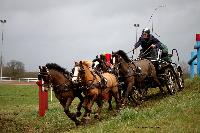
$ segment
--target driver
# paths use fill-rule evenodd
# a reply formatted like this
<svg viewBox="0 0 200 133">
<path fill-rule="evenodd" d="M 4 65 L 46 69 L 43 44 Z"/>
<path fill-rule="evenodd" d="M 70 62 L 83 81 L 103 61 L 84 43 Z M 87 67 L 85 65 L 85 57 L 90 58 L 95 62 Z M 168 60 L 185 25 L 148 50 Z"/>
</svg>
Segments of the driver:
<svg viewBox="0 0 200 133">
<path fill-rule="evenodd" d="M 143 48 L 140 51 L 140 57 L 145 58 L 150 58 L 152 60 L 156 60 L 157 56 L 157 49 L 160 48 L 160 47 L 162 43 L 156 38 L 151 34 L 150 33 L 150 29 L 147 28 L 143 29 L 142 34 L 138 41 L 134 46 L 133 51 L 134 53 L 134 50 L 138 48 L 140 46 Z"/>
</svg>

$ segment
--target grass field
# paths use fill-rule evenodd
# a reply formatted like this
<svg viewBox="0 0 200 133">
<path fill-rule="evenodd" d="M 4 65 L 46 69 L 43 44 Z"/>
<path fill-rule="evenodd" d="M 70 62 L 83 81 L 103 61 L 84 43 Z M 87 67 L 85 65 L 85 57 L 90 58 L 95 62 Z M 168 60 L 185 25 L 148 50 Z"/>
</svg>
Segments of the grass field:
<svg viewBox="0 0 200 133">
<path fill-rule="evenodd" d="M 183 91 L 176 94 L 172 96 L 161 96 L 156 89 L 152 89 L 149 94 L 148 100 L 144 102 L 141 106 L 135 107 L 128 107 L 123 109 L 119 112 L 111 111 L 107 111 L 106 103 L 102 113 L 102 118 L 99 120 L 92 119 L 90 124 L 86 126 L 82 126 L 76 127 L 74 123 L 64 114 L 63 109 L 55 97 L 53 98 L 53 102 L 49 102 L 49 109 L 45 116 L 46 117 L 38 117 L 38 87 L 35 85 L 30 85 L 24 86 L 16 85 L 0 84 L 0 132 L 57 132 L 86 133 L 120 133 L 127 132 L 125 133 L 140 132 L 200 132 L 200 79 L 198 78 L 192 80 L 186 80 L 185 87 Z M 72 110 L 76 110 L 75 109 L 77 102 L 77 98 L 73 103 Z"/>
</svg>

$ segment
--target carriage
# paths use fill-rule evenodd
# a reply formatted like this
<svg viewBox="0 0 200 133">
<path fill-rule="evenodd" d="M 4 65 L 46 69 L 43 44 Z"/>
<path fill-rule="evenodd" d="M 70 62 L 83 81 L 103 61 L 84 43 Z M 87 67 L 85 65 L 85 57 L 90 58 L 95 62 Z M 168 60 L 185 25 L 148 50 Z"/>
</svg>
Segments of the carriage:
<svg viewBox="0 0 200 133">
<path fill-rule="evenodd" d="M 124 98 L 128 97 L 129 101 L 134 102 L 132 103 L 140 104 L 142 99 L 146 96 L 149 88 L 154 88 L 159 87 L 161 93 L 166 94 L 166 90 L 171 95 L 175 94 L 178 91 L 182 90 L 184 87 L 183 72 L 181 68 L 177 63 L 161 58 L 162 52 L 161 50 L 158 50 L 157 59 L 152 60 L 151 58 L 144 58 L 140 56 L 136 59 L 130 61 L 127 56 L 125 52 L 121 51 L 113 52 L 113 57 L 118 58 L 119 58 L 116 64 L 117 68 L 114 68 L 114 72 L 118 75 L 120 83 L 122 90 L 124 89 L 122 88 L 127 88 L 124 92 Z M 171 58 L 174 54 L 174 50 L 177 54 L 178 60 L 179 62 L 179 58 L 178 53 L 176 49 L 173 49 L 171 54 L 170 55 L 169 53 L 167 58 Z M 120 75 L 120 71 L 121 69 L 121 73 Z"/>
<path fill-rule="evenodd" d="M 184 87 L 183 72 L 181 66 L 175 62 L 174 63 L 171 59 L 171 57 L 175 55 L 173 54 L 175 50 L 176 54 L 179 63 L 179 58 L 178 51 L 175 49 L 173 49 L 171 54 L 168 54 L 167 60 L 166 60 L 161 57 L 162 51 L 160 50 L 158 50 L 158 56 L 157 60 L 154 60 L 152 61 L 155 67 L 157 67 L 157 74 L 158 78 L 162 85 L 167 87 L 167 89 L 170 94 L 174 94 L 177 91 L 179 91 L 183 89 Z"/>
</svg>

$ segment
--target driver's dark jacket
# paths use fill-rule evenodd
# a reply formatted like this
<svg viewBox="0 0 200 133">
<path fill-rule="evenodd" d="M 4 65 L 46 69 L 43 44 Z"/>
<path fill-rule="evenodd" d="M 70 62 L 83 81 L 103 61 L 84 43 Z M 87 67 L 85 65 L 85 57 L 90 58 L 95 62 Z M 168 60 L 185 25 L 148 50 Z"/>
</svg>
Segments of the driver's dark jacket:
<svg viewBox="0 0 200 133">
<path fill-rule="evenodd" d="M 155 44 L 157 48 L 160 48 L 161 42 L 156 38 L 152 35 L 150 33 L 150 37 L 147 39 L 149 40 L 147 40 L 142 37 L 140 37 L 138 41 L 135 45 L 135 47 L 134 45 L 135 49 L 139 47 L 140 46 L 141 46 L 143 51 L 145 51 L 153 44 Z"/>
</svg>

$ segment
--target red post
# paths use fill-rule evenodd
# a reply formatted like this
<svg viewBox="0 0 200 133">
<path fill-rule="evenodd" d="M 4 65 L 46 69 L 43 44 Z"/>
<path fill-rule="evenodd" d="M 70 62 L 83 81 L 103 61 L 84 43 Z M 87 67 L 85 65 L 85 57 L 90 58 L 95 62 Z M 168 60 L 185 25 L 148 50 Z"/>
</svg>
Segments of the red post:
<svg viewBox="0 0 200 133">
<path fill-rule="evenodd" d="M 44 91 L 42 87 L 42 80 L 38 78 L 38 81 L 35 83 L 38 85 L 39 89 L 39 113 L 38 111 L 39 115 L 39 116 L 43 117 L 45 114 L 45 112 L 48 108 L 48 92 Z"/>
<path fill-rule="evenodd" d="M 107 65 L 110 66 L 111 65 L 110 62 L 111 58 L 111 54 L 107 53 L 105 55 Z M 104 95 L 103 93 L 103 97 L 105 101 L 108 101 L 109 97 L 109 93 L 105 93 Z"/>
<path fill-rule="evenodd" d="M 47 91 L 43 91 L 44 97 L 45 106 L 45 110 L 48 110 L 48 92 Z"/>
<path fill-rule="evenodd" d="M 196 34 L 196 41 L 200 41 L 200 34 Z"/>
</svg>

